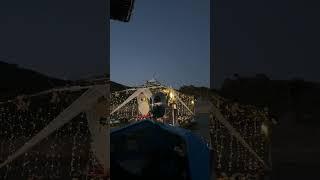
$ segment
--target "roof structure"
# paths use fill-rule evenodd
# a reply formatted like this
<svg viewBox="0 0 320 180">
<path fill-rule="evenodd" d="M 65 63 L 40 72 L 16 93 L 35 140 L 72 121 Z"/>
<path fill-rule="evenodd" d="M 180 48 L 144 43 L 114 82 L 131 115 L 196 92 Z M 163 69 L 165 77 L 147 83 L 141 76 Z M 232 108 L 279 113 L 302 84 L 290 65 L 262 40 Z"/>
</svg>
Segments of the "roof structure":
<svg viewBox="0 0 320 180">
<path fill-rule="evenodd" d="M 125 22 L 129 22 L 130 20 L 134 5 L 134 0 L 110 0 L 110 17 L 111 19 L 120 21 Z"/>
</svg>

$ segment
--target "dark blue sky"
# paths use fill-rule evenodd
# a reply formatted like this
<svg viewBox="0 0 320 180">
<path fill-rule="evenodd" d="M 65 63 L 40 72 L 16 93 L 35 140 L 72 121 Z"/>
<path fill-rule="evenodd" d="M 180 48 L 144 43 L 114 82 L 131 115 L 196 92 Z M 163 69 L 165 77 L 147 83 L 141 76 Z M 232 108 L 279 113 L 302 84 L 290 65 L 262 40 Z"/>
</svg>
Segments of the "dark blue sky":
<svg viewBox="0 0 320 180">
<path fill-rule="evenodd" d="M 30 68 L 43 73 L 56 77 L 74 79 L 83 77 L 103 74 L 109 72 L 108 65 L 106 47 L 106 0 L 96 0 L 92 1 L 84 0 L 33 0 L 29 1 L 23 0 L 0 0 L 0 61 L 4 61 L 18 64 L 23 67 Z"/>
<path fill-rule="evenodd" d="M 135 7 L 131 21 L 128 23 L 123 23 L 115 21 L 111 21 L 111 80 L 128 85 L 138 85 L 152 78 L 156 72 L 156 78 L 168 85 L 176 87 L 183 85 L 209 86 L 210 40 L 210 11 L 209 0 L 136 0 Z"/>
<path fill-rule="evenodd" d="M 320 16 L 320 6 L 318 1 L 308 0 L 245 0 L 241 1 L 237 0 L 215 0 L 215 33 L 214 37 L 215 41 L 215 50 L 214 75 L 215 85 L 219 86 L 226 77 L 230 77 L 235 73 L 245 76 L 251 76 L 257 73 L 264 73 L 273 79 L 290 79 L 298 77 L 313 81 L 320 81 L 320 75 L 319 71 L 320 63 L 320 26 L 319 22 Z"/>
<path fill-rule="evenodd" d="M 320 13 L 319 2 L 310 0 L 303 1 L 293 0 L 215 0 L 215 54 L 214 78 L 217 85 L 221 84 L 223 80 L 235 73 L 242 75 L 253 75 L 257 73 L 264 73 L 274 79 L 289 79 L 295 77 L 299 77 L 314 81 L 320 81 L 319 66 L 320 50 L 320 26 L 319 22 Z M 108 72 L 108 66 L 106 46 L 105 9 L 105 0 L 88 1 L 84 0 L 34 0 L 30 1 L 20 0 L 0 0 L 0 60 L 21 65 L 52 76 L 75 79 L 95 75 L 100 75 Z M 111 21 L 111 80 L 130 85 L 139 84 L 146 80 L 151 79 L 155 72 L 158 79 L 176 87 L 185 84 L 193 84 L 199 86 L 209 86 L 209 0 L 137 0 L 131 22 L 125 23 Z"/>
</svg>

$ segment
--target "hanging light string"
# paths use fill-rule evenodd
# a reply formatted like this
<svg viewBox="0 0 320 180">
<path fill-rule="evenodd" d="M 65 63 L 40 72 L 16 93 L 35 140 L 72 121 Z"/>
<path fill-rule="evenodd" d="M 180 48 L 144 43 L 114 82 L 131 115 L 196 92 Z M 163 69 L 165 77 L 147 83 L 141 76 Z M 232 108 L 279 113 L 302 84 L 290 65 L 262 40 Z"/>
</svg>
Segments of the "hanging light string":
<svg viewBox="0 0 320 180">
<path fill-rule="evenodd" d="M 75 92 L 85 90 L 87 90 L 93 87 L 94 87 L 94 85 L 90 85 L 88 86 L 74 86 L 58 88 L 54 88 L 52 89 L 43 91 L 38 93 L 27 95 L 20 95 L 13 99 L 1 102 L 0 101 L 0 105 L 7 103 L 15 102 L 20 97 L 27 99 L 34 97 L 36 97 L 42 95 L 46 95 L 51 94 L 55 92 Z"/>
<path fill-rule="evenodd" d="M 211 95 L 211 101 L 215 107 L 210 116 L 210 132 L 212 145 L 217 157 L 216 166 L 220 174 L 224 174 L 230 176 L 235 173 L 253 174 L 265 170 L 269 169 L 266 158 L 267 149 L 266 138 L 270 138 L 261 131 L 263 124 L 271 120 L 267 118 L 266 112 L 260 110 L 253 106 L 246 106 L 235 103 L 216 95 Z M 237 138 L 236 142 L 232 139 Z"/>
<path fill-rule="evenodd" d="M 177 108 L 178 112 L 178 116 L 177 119 L 182 122 L 192 119 L 193 116 L 194 102 L 195 101 L 193 96 L 186 95 L 178 91 L 171 88 L 160 85 L 155 86 L 146 84 L 139 88 L 135 88 L 119 91 L 113 92 L 111 95 L 111 99 L 110 108 L 113 109 L 110 118 L 113 119 L 124 120 L 129 121 L 133 119 L 136 119 L 139 114 L 137 108 L 138 106 L 136 98 L 134 98 L 130 101 L 126 100 L 130 97 L 136 93 L 142 88 L 146 88 L 150 90 L 154 94 L 160 92 L 166 95 L 169 100 L 170 93 L 174 92 L 175 98 L 179 101 L 176 101 Z M 127 101 L 124 105 L 123 103 Z"/>
<path fill-rule="evenodd" d="M 44 127 L 47 125 L 73 102 L 77 99 L 89 88 L 94 86 L 80 87 L 76 87 L 55 89 L 28 96 L 19 96 L 15 99 L 0 103 L 0 131 L 1 143 L 6 142 L 9 144 L 1 150 L 1 156 L 6 158 L 10 155 L 14 154 L 21 145 L 39 132 Z M 17 158 L 18 163 L 8 163 L 5 167 L 0 169 L 0 176 L 9 178 L 12 177 L 41 177 L 58 179 L 67 175 L 68 168 L 64 168 L 68 163 L 66 153 L 73 149 L 68 149 L 70 137 L 76 136 L 74 140 L 75 156 L 69 162 L 70 165 L 74 160 L 74 171 L 79 172 L 83 170 L 82 154 L 89 152 L 90 144 L 88 140 L 89 132 L 86 122 L 86 117 L 82 115 L 76 117 L 69 123 L 49 136 L 35 147 L 28 151 L 22 154 L 21 158 Z M 77 123 L 72 123 L 75 119 Z M 21 168 L 21 172 L 16 170 Z"/>
</svg>

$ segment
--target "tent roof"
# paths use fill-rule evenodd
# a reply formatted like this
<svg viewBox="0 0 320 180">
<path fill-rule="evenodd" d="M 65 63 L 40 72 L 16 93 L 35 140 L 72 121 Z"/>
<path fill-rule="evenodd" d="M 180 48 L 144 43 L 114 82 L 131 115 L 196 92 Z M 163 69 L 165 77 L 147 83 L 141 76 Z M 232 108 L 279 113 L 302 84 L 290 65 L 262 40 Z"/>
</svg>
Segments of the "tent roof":
<svg viewBox="0 0 320 180">
<path fill-rule="evenodd" d="M 134 0 L 110 0 L 110 18 L 114 20 L 117 20 L 125 22 L 129 22 L 131 17 L 132 12 L 134 3 Z"/>
<path fill-rule="evenodd" d="M 183 140 L 186 145 L 188 161 L 189 170 L 190 174 L 192 180 L 196 179 L 199 180 L 209 179 L 210 173 L 210 151 L 204 139 L 194 134 L 190 131 L 182 128 L 175 127 L 168 125 L 152 121 L 153 120 L 145 120 L 130 125 L 122 128 L 116 129 L 111 132 L 111 142 L 113 135 L 129 132 L 136 129 L 149 128 L 153 127 L 163 131 L 164 132 L 175 135 L 179 137 Z M 159 136 L 159 131 L 152 131 L 155 136 Z"/>
</svg>

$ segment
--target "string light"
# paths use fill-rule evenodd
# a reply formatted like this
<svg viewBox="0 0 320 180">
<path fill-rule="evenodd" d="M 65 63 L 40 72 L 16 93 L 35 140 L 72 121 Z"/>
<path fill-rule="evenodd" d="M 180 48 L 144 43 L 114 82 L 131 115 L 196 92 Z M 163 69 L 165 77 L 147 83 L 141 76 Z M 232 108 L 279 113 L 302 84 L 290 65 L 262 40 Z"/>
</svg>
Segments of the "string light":
<svg viewBox="0 0 320 180">
<path fill-rule="evenodd" d="M 70 177 L 70 169 L 65 167 L 74 163 L 73 170 L 84 178 L 84 167 L 90 159 L 82 159 L 82 157 L 89 157 L 90 148 L 90 135 L 86 118 L 84 113 L 80 114 L 64 126 L 50 135 L 36 146 L 28 151 L 13 162 L 0 169 L 0 179 L 16 179 L 16 177 L 37 177 L 47 179 L 58 179 Z M 66 89 L 66 91 L 42 93 L 37 95 L 27 96 L 21 96 L 11 101 L 0 103 L 0 127 L 1 147 L 0 160 L 2 162 L 17 151 L 24 143 L 36 134 L 47 125 L 83 93 L 88 89 L 82 89 L 75 91 L 70 91 Z M 72 153 L 71 138 L 75 136 L 73 143 L 74 151 L 74 156 L 70 159 L 68 153 Z"/>
<path fill-rule="evenodd" d="M 222 178 L 222 173 L 229 177 L 239 173 L 244 177 L 248 177 L 251 173 L 255 174 L 263 172 L 263 165 L 240 143 L 234 137 L 220 122 L 215 114 L 210 114 L 210 129 L 211 141 L 213 149 L 217 158 L 216 167 L 218 177 Z M 247 106 L 234 103 L 216 95 L 212 97 L 212 102 L 225 118 L 240 134 L 258 155 L 267 163 L 267 143 L 266 139 L 270 137 L 268 133 L 261 133 L 261 131 L 268 132 L 265 130 L 271 128 L 264 124 L 266 120 L 266 112 L 261 111 L 253 106 Z"/>
<path fill-rule="evenodd" d="M 184 102 L 189 109 L 194 109 L 194 97 L 183 94 L 173 89 L 160 86 L 158 87 L 160 88 L 150 88 L 151 94 L 155 94 L 160 92 L 166 95 L 168 101 L 167 104 L 173 103 L 174 102 L 175 103 L 177 107 L 178 115 L 177 119 L 184 124 L 191 120 L 193 117 L 193 113 L 189 112 L 184 106 L 183 104 L 176 100 L 178 96 L 183 102 Z M 120 123 L 126 123 L 124 122 L 135 120 L 139 117 L 138 104 L 137 99 L 135 98 L 129 102 L 119 110 L 110 116 L 111 119 L 123 121 Z M 135 89 L 131 89 L 133 90 L 117 91 L 112 93 L 111 96 L 111 101 L 110 105 L 111 109 L 115 109 L 116 108 L 126 100 L 129 96 L 135 92 Z M 169 113 L 170 113 L 169 109 L 165 115 L 166 117 L 170 117 Z"/>
</svg>

